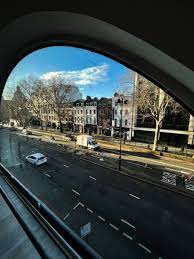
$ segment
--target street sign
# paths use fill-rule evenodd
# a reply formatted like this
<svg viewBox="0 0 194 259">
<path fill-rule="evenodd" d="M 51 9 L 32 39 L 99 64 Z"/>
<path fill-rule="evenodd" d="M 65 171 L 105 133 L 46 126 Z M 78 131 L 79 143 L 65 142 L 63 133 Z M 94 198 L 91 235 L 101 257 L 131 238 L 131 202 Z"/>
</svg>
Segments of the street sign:
<svg viewBox="0 0 194 259">
<path fill-rule="evenodd" d="M 90 222 L 81 227 L 81 238 L 82 238 L 87 235 L 91 232 L 91 223 Z"/>
</svg>

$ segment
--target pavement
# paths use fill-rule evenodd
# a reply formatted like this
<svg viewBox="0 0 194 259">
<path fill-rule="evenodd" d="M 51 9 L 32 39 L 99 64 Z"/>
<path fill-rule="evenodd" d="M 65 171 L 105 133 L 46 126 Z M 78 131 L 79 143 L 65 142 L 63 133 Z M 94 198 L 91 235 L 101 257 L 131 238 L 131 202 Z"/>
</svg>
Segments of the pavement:
<svg viewBox="0 0 194 259">
<path fill-rule="evenodd" d="M 192 227 L 194 215 L 194 199 L 167 190 L 127 176 L 99 166 L 82 159 L 86 155 L 80 151 L 80 155 L 75 155 L 73 151 L 74 143 L 70 145 L 60 146 L 58 142 L 39 141 L 38 138 L 28 138 L 17 132 L 11 132 L 6 129 L 0 130 L 0 155 L 1 163 L 50 208 L 69 226 L 80 236 L 80 227 L 87 223 L 91 222 L 92 229 L 87 241 L 97 252 L 105 258 L 194 258 L 194 249 L 193 245 L 194 231 Z M 44 154 L 48 157 L 48 163 L 39 167 L 33 166 L 25 162 L 25 156 L 35 152 L 40 152 Z M 164 184 L 172 185 L 176 184 L 176 176 L 172 176 L 174 172 L 166 170 L 163 164 L 160 170 Z M 137 164 L 130 164 L 130 170 L 134 173 L 141 173 L 143 168 Z M 157 169 L 144 168 L 145 171 L 153 170 L 153 174 Z M 98 158 L 92 157 L 97 160 Z"/>
</svg>

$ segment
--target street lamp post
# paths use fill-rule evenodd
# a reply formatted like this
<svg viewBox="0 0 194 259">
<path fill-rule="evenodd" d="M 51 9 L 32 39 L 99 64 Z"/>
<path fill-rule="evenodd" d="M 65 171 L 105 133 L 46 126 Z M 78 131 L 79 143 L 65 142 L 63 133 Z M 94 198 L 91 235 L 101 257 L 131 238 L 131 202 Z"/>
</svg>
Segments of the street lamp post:
<svg viewBox="0 0 194 259">
<path fill-rule="evenodd" d="M 123 106 L 123 98 L 121 98 L 121 101 L 119 98 L 118 103 L 119 103 L 121 104 L 121 108 L 120 113 L 121 116 L 120 121 L 120 142 L 119 157 L 119 171 L 121 171 L 121 158 L 122 160 L 121 155 L 121 143 L 122 145 L 121 138 L 122 124 L 122 114 L 123 110 L 122 112 Z"/>
</svg>

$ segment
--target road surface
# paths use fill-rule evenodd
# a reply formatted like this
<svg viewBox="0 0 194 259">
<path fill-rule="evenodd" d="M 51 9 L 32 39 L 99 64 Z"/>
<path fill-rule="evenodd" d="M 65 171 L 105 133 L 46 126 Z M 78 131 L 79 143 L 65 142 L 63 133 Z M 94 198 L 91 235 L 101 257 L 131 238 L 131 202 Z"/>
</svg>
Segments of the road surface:
<svg viewBox="0 0 194 259">
<path fill-rule="evenodd" d="M 40 142 L 34 139 L 28 139 L 6 129 L 0 131 L 0 155 L 1 163 L 50 208 L 69 226 L 80 236 L 80 227 L 90 222 L 92 227 L 88 240 L 89 244 L 101 255 L 105 258 L 160 258 L 194 258 L 194 249 L 193 245 L 194 235 L 193 225 L 194 211 L 194 200 L 149 184 L 145 183 L 100 167 L 86 161 L 80 160 L 80 157 L 66 151 L 59 146 Z M 25 162 L 25 156 L 34 152 L 40 152 L 44 154 L 48 157 L 48 165 L 43 165 L 39 167 L 33 166 Z M 141 173 L 141 167 L 133 165 L 132 170 Z M 167 179 L 169 175 L 164 175 Z M 170 181 L 174 182 L 173 177 Z"/>
</svg>

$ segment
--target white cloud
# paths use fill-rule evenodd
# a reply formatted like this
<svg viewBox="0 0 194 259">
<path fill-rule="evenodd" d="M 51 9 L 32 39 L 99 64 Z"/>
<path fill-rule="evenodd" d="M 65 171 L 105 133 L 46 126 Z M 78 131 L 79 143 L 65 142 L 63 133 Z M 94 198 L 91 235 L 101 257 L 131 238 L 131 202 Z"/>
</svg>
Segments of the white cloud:
<svg viewBox="0 0 194 259">
<path fill-rule="evenodd" d="M 86 68 L 82 70 L 64 71 L 50 72 L 46 73 L 41 76 L 44 80 L 48 80 L 54 77 L 63 77 L 68 80 L 74 82 L 77 86 L 81 86 L 81 88 L 96 84 L 99 82 L 104 81 L 107 79 L 107 74 L 108 66 L 107 64 L 103 64 L 103 65 Z"/>
</svg>

